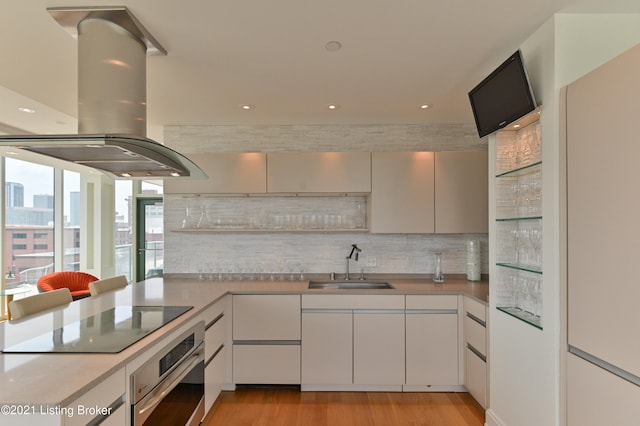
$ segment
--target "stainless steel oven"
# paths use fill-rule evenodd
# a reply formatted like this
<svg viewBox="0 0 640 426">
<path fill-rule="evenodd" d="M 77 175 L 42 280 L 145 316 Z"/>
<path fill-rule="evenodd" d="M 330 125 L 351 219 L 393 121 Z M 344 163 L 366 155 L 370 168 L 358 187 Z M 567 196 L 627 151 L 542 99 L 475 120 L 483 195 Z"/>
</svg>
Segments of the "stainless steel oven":
<svg viewBox="0 0 640 426">
<path fill-rule="evenodd" d="M 171 425 L 198 425 L 204 416 L 204 323 L 200 322 L 194 327 L 181 334 L 131 375 L 131 422 L 132 426 Z"/>
</svg>

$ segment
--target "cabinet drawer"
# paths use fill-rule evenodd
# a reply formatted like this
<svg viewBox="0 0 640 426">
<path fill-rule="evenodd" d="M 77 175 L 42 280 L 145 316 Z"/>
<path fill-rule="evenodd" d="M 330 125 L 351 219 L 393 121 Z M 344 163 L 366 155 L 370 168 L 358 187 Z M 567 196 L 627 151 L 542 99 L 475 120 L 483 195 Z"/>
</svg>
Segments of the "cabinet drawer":
<svg viewBox="0 0 640 426">
<path fill-rule="evenodd" d="M 470 313 L 477 318 L 486 323 L 486 305 L 475 300 L 469 297 L 464 297 L 464 308 L 465 312 L 469 312 Z"/>
<path fill-rule="evenodd" d="M 235 384 L 300 384 L 300 345 L 233 345 L 233 379 Z"/>
<path fill-rule="evenodd" d="M 457 310 L 458 306 L 458 296 L 454 295 L 406 295 L 406 309 L 444 310 Z"/>
<path fill-rule="evenodd" d="M 301 340 L 300 324 L 301 320 L 300 315 L 300 295 L 233 295 L 233 341 L 244 340 Z"/>
<path fill-rule="evenodd" d="M 468 348 L 465 348 L 465 386 L 469 392 L 483 408 L 486 408 L 487 403 L 486 399 L 487 389 L 487 375 L 486 362 L 479 357 Z"/>
<path fill-rule="evenodd" d="M 464 331 L 465 341 L 470 344 L 483 355 L 486 356 L 486 328 L 480 324 L 475 320 L 471 318 L 465 314 L 464 321 Z"/>
<path fill-rule="evenodd" d="M 327 295 L 302 295 L 302 308 L 305 309 L 396 309 L 405 309 L 405 295 L 341 295 L 329 294 Z"/>
</svg>

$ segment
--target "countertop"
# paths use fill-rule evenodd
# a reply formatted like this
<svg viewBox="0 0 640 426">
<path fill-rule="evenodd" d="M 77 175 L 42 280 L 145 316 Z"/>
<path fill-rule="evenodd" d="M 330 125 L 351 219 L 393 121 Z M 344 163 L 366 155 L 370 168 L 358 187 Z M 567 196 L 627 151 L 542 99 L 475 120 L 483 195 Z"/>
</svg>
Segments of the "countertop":
<svg viewBox="0 0 640 426">
<path fill-rule="evenodd" d="M 253 293 L 257 294 L 284 293 L 319 294 L 363 294 L 362 290 L 308 289 L 308 281 L 240 281 L 220 282 L 179 277 L 151 278 L 117 291 L 75 301 L 61 309 L 22 320 L 0 323 L 0 345 L 4 348 L 119 305 L 170 305 L 193 306 L 191 310 L 117 354 L 0 354 L 0 404 L 45 404 L 65 406 L 104 379 L 122 368 L 146 350 L 163 343 L 164 338 L 192 322 L 209 306 L 227 294 Z M 424 278 L 384 278 L 394 285 L 395 289 L 365 290 L 366 294 L 462 294 L 487 304 L 489 287 L 487 281 L 471 283 L 464 279 L 449 279 L 441 285 Z"/>
</svg>

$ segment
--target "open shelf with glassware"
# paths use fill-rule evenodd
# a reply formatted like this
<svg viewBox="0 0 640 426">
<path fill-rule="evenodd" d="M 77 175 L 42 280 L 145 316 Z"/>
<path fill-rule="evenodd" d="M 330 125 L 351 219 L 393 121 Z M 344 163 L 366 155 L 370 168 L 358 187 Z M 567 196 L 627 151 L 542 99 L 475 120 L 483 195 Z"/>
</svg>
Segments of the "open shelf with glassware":
<svg viewBox="0 0 640 426">
<path fill-rule="evenodd" d="M 175 196 L 167 202 L 168 208 L 180 210 L 166 216 L 176 218 L 176 223 L 171 232 L 194 233 L 241 233 L 302 232 L 317 233 L 346 232 L 359 233 L 368 232 L 367 221 L 367 194 L 306 195 L 300 196 L 293 194 L 276 194 L 258 195 L 201 195 Z"/>
<path fill-rule="evenodd" d="M 542 177 L 541 140 L 539 110 L 536 110 L 496 134 L 496 175 L 495 186 L 496 224 L 495 228 L 496 240 L 496 303 L 497 309 L 542 330 L 543 297 L 542 230 Z"/>
</svg>

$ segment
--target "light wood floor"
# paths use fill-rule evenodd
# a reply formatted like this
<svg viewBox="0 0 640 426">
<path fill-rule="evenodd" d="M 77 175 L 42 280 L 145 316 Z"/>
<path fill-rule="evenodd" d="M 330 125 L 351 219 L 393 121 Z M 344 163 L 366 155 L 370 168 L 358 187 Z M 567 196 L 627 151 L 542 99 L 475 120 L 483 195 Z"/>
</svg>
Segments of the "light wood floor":
<svg viewBox="0 0 640 426">
<path fill-rule="evenodd" d="M 202 423 L 203 426 L 235 425 L 248 425 L 283 426 L 292 425 L 319 426 L 324 425 L 339 426 L 378 425 L 385 426 L 408 425 L 447 426 L 483 426 L 485 418 L 483 408 L 467 393 L 396 393 L 374 392 L 301 392 L 296 389 L 266 389 L 247 388 L 229 392 L 223 392 Z"/>
</svg>

